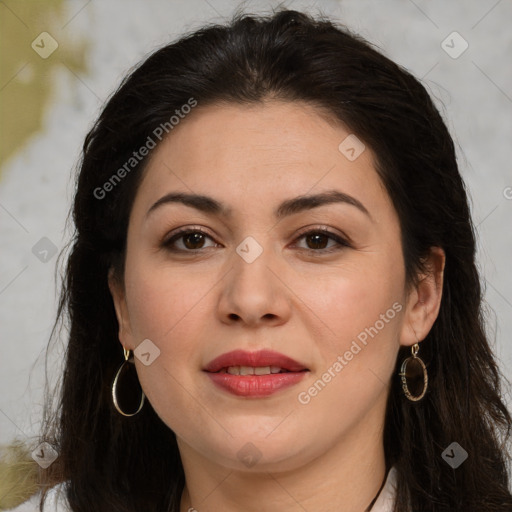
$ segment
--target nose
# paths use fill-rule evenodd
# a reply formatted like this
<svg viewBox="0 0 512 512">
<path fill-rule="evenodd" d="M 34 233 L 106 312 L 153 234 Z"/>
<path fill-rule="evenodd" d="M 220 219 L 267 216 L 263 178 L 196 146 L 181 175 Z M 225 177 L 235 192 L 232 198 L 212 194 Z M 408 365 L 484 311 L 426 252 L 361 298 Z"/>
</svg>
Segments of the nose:
<svg viewBox="0 0 512 512">
<path fill-rule="evenodd" d="M 290 292 L 285 284 L 283 272 L 278 263 L 271 250 L 265 250 L 253 261 L 249 258 L 245 259 L 237 253 L 233 255 L 233 266 L 221 282 L 221 294 L 218 305 L 218 314 L 221 321 L 230 324 L 238 323 L 253 327 L 261 325 L 278 325 L 286 322 L 290 316 L 291 307 Z"/>
</svg>

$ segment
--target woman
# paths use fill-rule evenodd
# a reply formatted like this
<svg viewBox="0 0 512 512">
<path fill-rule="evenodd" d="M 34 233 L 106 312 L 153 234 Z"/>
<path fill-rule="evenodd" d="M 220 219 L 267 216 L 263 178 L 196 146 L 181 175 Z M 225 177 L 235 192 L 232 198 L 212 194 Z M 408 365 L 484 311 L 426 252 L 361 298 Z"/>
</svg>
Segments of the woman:
<svg viewBox="0 0 512 512">
<path fill-rule="evenodd" d="M 232 511 L 245 510 L 372 511 L 511 511 L 512 497 L 508 489 L 508 442 L 512 420 L 501 398 L 500 375 L 483 327 L 480 280 L 475 265 L 475 239 L 464 185 L 458 170 L 452 139 L 425 89 L 415 78 L 343 27 L 293 11 L 283 10 L 266 19 L 240 15 L 227 26 L 209 26 L 157 51 L 125 79 L 86 138 L 73 211 L 76 228 L 58 315 L 70 314 L 69 343 L 57 420 L 48 412 L 42 439 L 57 448 L 58 458 L 40 474 L 43 506 L 46 491 L 60 483 L 71 511 Z"/>
</svg>

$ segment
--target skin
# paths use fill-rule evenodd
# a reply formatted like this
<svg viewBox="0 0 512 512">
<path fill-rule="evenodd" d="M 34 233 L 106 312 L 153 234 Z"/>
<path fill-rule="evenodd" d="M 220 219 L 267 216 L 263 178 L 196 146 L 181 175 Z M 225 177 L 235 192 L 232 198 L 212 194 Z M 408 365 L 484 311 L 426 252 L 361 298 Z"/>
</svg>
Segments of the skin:
<svg viewBox="0 0 512 512">
<path fill-rule="evenodd" d="M 373 154 L 368 146 L 355 161 L 349 161 L 337 148 L 350 132 L 307 104 L 269 100 L 262 104 L 198 106 L 154 151 L 136 196 L 129 221 L 125 274 L 121 283 L 111 274 L 109 281 L 119 323 L 119 342 L 133 351 L 144 339 L 151 339 L 161 353 L 148 367 L 135 357 L 140 383 L 157 414 L 176 434 L 186 478 L 180 510 L 216 511 L 307 510 L 362 512 L 374 498 L 385 476 L 383 433 L 386 399 L 400 345 L 410 346 L 426 337 L 439 311 L 445 255 L 441 249 L 433 248 L 427 265 L 428 271 L 413 288 L 406 286 L 398 216 L 374 168 Z M 248 351 L 269 348 L 294 358 L 311 370 L 300 383 L 261 399 L 234 396 L 216 387 L 201 369 L 216 356 L 239 347 Z M 308 404 L 299 403 L 298 394 L 309 389 L 365 329 L 374 325 L 396 302 L 403 307 Z M 351 205 L 339 203 L 320 206 L 276 221 L 272 211 L 285 199 L 337 189 L 361 201 L 370 216 Z M 218 217 L 179 203 L 166 203 L 147 215 L 151 206 L 169 191 L 210 195 L 233 209 L 231 218 Z M 350 246 L 328 253 L 337 243 L 330 238 L 310 239 L 302 233 L 323 227 L 350 240 Z M 207 237 L 178 239 L 173 245 L 183 252 L 173 252 L 162 244 L 180 227 L 201 228 Z M 264 249 L 256 260 L 249 264 L 234 250 L 249 235 Z M 256 464 L 248 468 L 236 453 L 249 442 L 260 456 Z"/>
</svg>

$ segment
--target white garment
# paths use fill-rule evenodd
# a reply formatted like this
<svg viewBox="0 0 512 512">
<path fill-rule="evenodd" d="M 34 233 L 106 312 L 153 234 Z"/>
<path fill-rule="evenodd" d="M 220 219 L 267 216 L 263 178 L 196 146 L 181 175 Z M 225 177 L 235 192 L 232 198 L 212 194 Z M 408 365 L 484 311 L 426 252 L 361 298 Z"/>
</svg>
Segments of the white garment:
<svg viewBox="0 0 512 512">
<path fill-rule="evenodd" d="M 393 507 L 395 498 L 396 475 L 396 471 L 393 466 L 389 471 L 386 481 L 379 495 L 370 512 L 391 512 Z M 49 492 L 47 499 L 45 503 L 44 512 L 69 512 L 69 508 L 65 504 L 65 497 L 63 492 L 62 485 L 58 485 Z M 39 512 L 39 496 L 35 495 L 32 499 L 16 508 L 9 512 Z M 60 492 L 62 498 L 58 498 Z"/>
<path fill-rule="evenodd" d="M 371 512 L 391 512 L 395 501 L 396 489 L 396 469 L 393 467 L 389 470 L 386 481 L 383 488 L 376 501 L 370 511 Z"/>
</svg>

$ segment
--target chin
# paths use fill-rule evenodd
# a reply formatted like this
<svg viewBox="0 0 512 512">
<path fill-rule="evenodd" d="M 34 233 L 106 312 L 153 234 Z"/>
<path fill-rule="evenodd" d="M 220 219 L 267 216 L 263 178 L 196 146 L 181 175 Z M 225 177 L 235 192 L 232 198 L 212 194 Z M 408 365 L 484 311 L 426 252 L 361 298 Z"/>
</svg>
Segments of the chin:
<svg viewBox="0 0 512 512">
<path fill-rule="evenodd" d="M 232 470 L 255 472 L 282 472 L 289 471 L 306 464 L 315 458 L 314 446 L 306 444 L 307 440 L 300 433 L 294 434 L 284 428 L 278 436 L 274 430 L 269 436 L 267 428 L 263 428 L 258 432 L 253 420 L 250 428 L 234 430 L 233 437 L 226 435 L 219 439 L 201 439 L 202 453 L 216 464 L 220 464 Z M 273 427 L 277 424 L 274 420 Z"/>
</svg>

